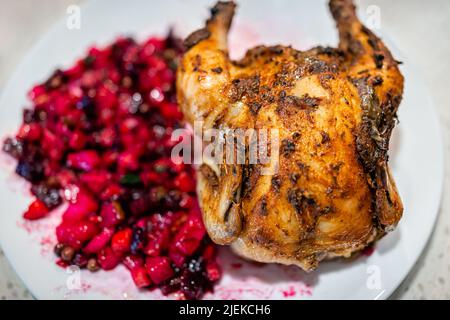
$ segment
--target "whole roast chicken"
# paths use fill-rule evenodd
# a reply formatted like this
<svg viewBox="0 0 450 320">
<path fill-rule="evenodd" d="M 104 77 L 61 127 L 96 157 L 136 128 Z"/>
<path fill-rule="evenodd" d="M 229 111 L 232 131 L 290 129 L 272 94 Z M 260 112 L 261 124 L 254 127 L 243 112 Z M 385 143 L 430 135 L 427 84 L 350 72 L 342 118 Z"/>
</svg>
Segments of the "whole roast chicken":
<svg viewBox="0 0 450 320">
<path fill-rule="evenodd" d="M 279 150 L 269 150 L 280 153 L 273 175 L 262 173 L 270 164 L 249 163 L 248 159 L 242 163 L 210 163 L 206 161 L 198 168 L 198 192 L 205 225 L 212 240 L 218 244 L 231 246 L 236 253 L 246 258 L 266 263 L 294 264 L 307 271 L 313 270 L 321 260 L 337 257 L 348 257 L 372 244 L 394 228 L 402 217 L 403 207 L 388 165 L 388 151 L 391 134 L 396 122 L 396 113 L 402 98 L 404 80 L 396 61 L 381 40 L 358 20 L 352 0 L 330 0 L 329 7 L 338 27 L 340 39 L 339 48 L 317 47 L 307 51 L 299 51 L 287 46 L 259 47 L 249 50 L 241 61 L 230 61 L 227 49 L 227 37 L 236 7 L 234 2 L 219 2 L 211 10 L 211 17 L 204 28 L 193 33 L 185 40 L 186 52 L 180 64 L 177 77 L 178 99 L 186 119 L 191 125 L 200 120 L 204 129 L 277 129 L 279 133 Z"/>
</svg>

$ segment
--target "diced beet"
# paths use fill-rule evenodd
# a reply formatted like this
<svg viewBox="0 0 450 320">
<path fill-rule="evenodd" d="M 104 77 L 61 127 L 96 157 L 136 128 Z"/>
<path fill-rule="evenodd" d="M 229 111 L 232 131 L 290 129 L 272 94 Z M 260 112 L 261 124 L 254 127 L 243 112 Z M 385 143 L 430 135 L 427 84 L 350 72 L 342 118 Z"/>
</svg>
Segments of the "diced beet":
<svg viewBox="0 0 450 320">
<path fill-rule="evenodd" d="M 150 67 L 155 70 L 158 71 L 162 71 L 167 69 L 167 65 L 165 61 L 162 58 L 155 55 L 148 57 L 147 61 L 146 61 L 149 66 Z"/>
<path fill-rule="evenodd" d="M 88 138 L 84 133 L 80 131 L 75 131 L 71 136 L 69 140 L 69 147 L 73 149 L 74 150 L 80 150 L 84 148 L 85 147 L 88 140 Z"/>
<path fill-rule="evenodd" d="M 82 62 L 81 61 L 77 63 L 72 67 L 65 71 L 66 76 L 73 78 L 75 78 L 80 77 L 84 70 L 84 66 Z"/>
<path fill-rule="evenodd" d="M 83 243 L 84 242 L 93 238 L 98 232 L 98 228 L 95 224 L 85 221 L 87 222 L 79 222 L 75 224 L 72 226 L 75 239 Z"/>
<path fill-rule="evenodd" d="M 35 123 L 31 123 L 27 124 L 23 124 L 19 131 L 17 135 L 17 138 L 30 141 L 36 141 L 40 139 L 41 135 L 41 128 L 39 124 Z"/>
<path fill-rule="evenodd" d="M 100 159 L 96 151 L 90 150 L 86 150 L 88 151 L 81 151 L 77 153 L 72 153 L 68 155 L 67 164 L 70 167 L 76 169 L 85 171 L 89 171 L 93 170 L 98 167 L 100 163 Z"/>
<path fill-rule="evenodd" d="M 56 229 L 56 233 L 58 242 L 63 244 L 68 245 L 77 250 L 82 248 L 84 242 L 91 240 L 99 231 L 97 225 L 91 222 L 87 221 L 81 221 L 71 224 L 69 224 L 66 222 L 61 223 Z"/>
<path fill-rule="evenodd" d="M 169 103 L 164 103 L 161 107 L 160 109 L 163 116 L 170 119 L 174 119 L 178 120 L 183 118 L 183 114 L 180 111 L 177 105 Z"/>
<path fill-rule="evenodd" d="M 87 219 L 88 221 L 98 225 L 100 225 L 100 224 L 102 220 L 101 216 L 100 216 L 96 213 L 92 213 L 88 215 Z"/>
<path fill-rule="evenodd" d="M 176 178 L 174 182 L 175 186 L 184 192 L 194 192 L 196 187 L 195 181 L 193 177 L 186 172 L 181 172 Z"/>
<path fill-rule="evenodd" d="M 178 251 L 186 256 L 192 255 L 198 248 L 202 240 L 206 233 L 202 222 L 199 216 L 191 216 L 189 220 L 185 224 L 174 238 L 173 245 Z"/>
<path fill-rule="evenodd" d="M 114 252 L 110 247 L 105 247 L 105 248 L 101 250 L 98 254 L 98 262 L 103 270 L 111 270 L 115 268 L 120 262 L 121 261 L 121 257 Z"/>
<path fill-rule="evenodd" d="M 153 283 L 152 282 L 149 276 L 145 267 L 140 267 L 134 269 L 130 271 L 132 278 L 135 284 L 138 288 L 144 288 L 149 286 Z"/>
<path fill-rule="evenodd" d="M 143 258 L 139 255 L 128 255 L 124 257 L 122 261 L 125 266 L 131 271 L 137 268 L 141 267 L 145 267 L 145 263 Z"/>
<path fill-rule="evenodd" d="M 96 194 L 101 193 L 107 186 L 107 185 L 111 182 L 112 176 L 109 172 L 102 170 L 97 170 L 95 171 L 87 172 L 80 175 L 80 181 L 86 186 L 93 192 Z"/>
<path fill-rule="evenodd" d="M 82 87 L 88 88 L 92 88 L 96 86 L 99 80 L 94 71 L 90 70 L 89 70 L 85 72 L 84 72 L 81 77 L 80 80 Z M 82 108 L 84 107 L 79 107 Z"/>
<path fill-rule="evenodd" d="M 143 229 L 144 230 L 148 229 L 150 221 L 151 220 L 147 217 L 142 217 L 144 218 L 141 218 L 136 222 L 134 226 L 137 228 Z M 150 233 L 149 231 L 149 235 L 153 233 L 153 231 L 152 229 Z"/>
<path fill-rule="evenodd" d="M 103 154 L 102 160 L 102 164 L 107 168 L 115 167 L 115 164 L 116 166 L 119 155 L 119 154 L 117 151 L 113 150 L 106 150 Z"/>
<path fill-rule="evenodd" d="M 77 178 L 75 174 L 72 170 L 61 170 L 56 174 L 56 178 L 60 186 L 64 189 L 72 185 L 76 182 Z"/>
<path fill-rule="evenodd" d="M 164 229 L 150 233 L 148 236 L 147 244 L 144 250 L 144 253 L 149 256 L 158 256 L 160 255 L 162 250 L 166 250 L 168 247 L 170 240 L 170 231 L 168 228 L 164 228 Z"/>
<path fill-rule="evenodd" d="M 78 193 L 74 202 L 70 203 L 67 209 L 63 215 L 63 221 L 69 222 L 73 222 L 82 220 L 86 218 L 90 213 L 95 213 L 98 209 L 98 204 L 96 200 L 86 191 L 80 190 Z"/>
<path fill-rule="evenodd" d="M 116 133 L 115 129 L 111 127 L 108 127 L 104 129 L 99 133 L 97 140 L 100 145 L 104 147 L 108 147 L 109 148 L 113 146 L 116 141 L 117 134 Z"/>
<path fill-rule="evenodd" d="M 117 253 L 126 253 L 130 251 L 131 244 L 133 235 L 133 232 L 131 228 L 127 228 L 116 232 L 112 238 L 111 244 L 111 248 Z"/>
<path fill-rule="evenodd" d="M 171 267 L 169 258 L 165 257 L 150 257 L 146 259 L 146 265 L 148 273 L 151 279 L 155 284 L 159 284 L 168 279 L 172 277 L 174 273 L 172 267 Z"/>
<path fill-rule="evenodd" d="M 54 107 L 55 111 L 58 116 L 62 116 L 66 115 L 69 111 L 71 107 L 72 102 L 70 98 L 68 96 L 62 95 L 56 95 L 54 98 Z"/>
<path fill-rule="evenodd" d="M 112 89 L 105 86 L 101 86 L 98 90 L 96 100 L 97 104 L 100 109 L 110 109 L 117 105 L 117 97 L 116 93 L 111 90 Z"/>
<path fill-rule="evenodd" d="M 141 59 L 149 58 L 153 57 L 156 52 L 161 50 L 164 49 L 165 45 L 165 39 L 154 38 L 150 38 L 143 46 L 143 48 L 140 55 Z M 148 63 L 150 62 L 145 61 Z"/>
<path fill-rule="evenodd" d="M 113 200 L 117 200 L 122 193 L 123 190 L 122 189 L 120 185 L 115 183 L 111 183 L 113 184 L 109 184 L 104 190 L 100 197 L 100 199 L 104 201 Z"/>
<path fill-rule="evenodd" d="M 122 121 L 119 127 L 119 132 L 123 135 L 125 134 L 132 133 L 140 126 L 144 125 L 143 121 L 139 118 L 134 116 L 129 116 Z"/>
<path fill-rule="evenodd" d="M 151 171 L 144 171 L 146 172 L 142 172 L 140 176 L 141 181 L 143 182 L 145 186 L 154 185 L 159 183 L 161 178 L 160 175 L 155 172 Z"/>
<path fill-rule="evenodd" d="M 104 228 L 100 233 L 93 238 L 92 239 L 83 249 L 83 251 L 89 254 L 96 253 L 100 251 L 102 249 L 108 244 L 112 237 L 114 233 L 114 228 Z"/>
<path fill-rule="evenodd" d="M 71 226 L 65 223 L 61 223 L 56 229 L 56 233 L 57 237 L 59 243 L 64 244 L 70 244 L 68 243 L 72 240 L 71 231 Z"/>
<path fill-rule="evenodd" d="M 72 133 L 72 131 L 69 131 L 69 147 L 73 148 L 76 150 L 80 149 L 84 149 L 87 143 L 91 140 L 88 134 L 77 134 L 83 131 L 79 130 Z M 85 115 L 82 110 L 76 109 L 71 109 L 63 118 L 64 123 L 70 128 L 74 127 L 78 124 L 83 122 Z"/>
<path fill-rule="evenodd" d="M 24 214 L 23 217 L 27 220 L 36 220 L 40 219 L 44 217 L 49 213 L 49 209 L 47 207 L 43 202 L 39 200 L 34 200 L 36 201 L 32 202 L 28 209 Z"/>
<path fill-rule="evenodd" d="M 48 129 L 44 129 L 43 131 L 41 143 L 42 149 L 48 156 L 51 159 L 57 161 L 61 160 L 63 156 L 64 148 L 65 150 L 62 140 L 60 139 L 53 133 L 49 130 Z"/>
<path fill-rule="evenodd" d="M 29 91 L 28 96 L 32 101 L 36 102 L 39 97 L 47 93 L 44 85 L 36 85 Z"/>
<path fill-rule="evenodd" d="M 100 214 L 102 218 L 101 225 L 103 227 L 113 227 L 117 225 L 124 220 L 125 216 L 125 214 L 119 202 L 115 201 L 111 201 L 113 202 L 104 202 L 101 209 Z"/>
</svg>

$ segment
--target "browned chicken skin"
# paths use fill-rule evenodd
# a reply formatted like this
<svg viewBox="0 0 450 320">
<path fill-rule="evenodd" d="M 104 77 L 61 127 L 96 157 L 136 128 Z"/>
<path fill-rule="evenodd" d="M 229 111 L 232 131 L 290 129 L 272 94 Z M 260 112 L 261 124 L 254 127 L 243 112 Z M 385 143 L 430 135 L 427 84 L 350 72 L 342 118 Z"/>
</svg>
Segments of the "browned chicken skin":
<svg viewBox="0 0 450 320">
<path fill-rule="evenodd" d="M 389 140 L 396 121 L 396 113 L 403 94 L 403 79 L 396 61 L 381 40 L 359 22 L 352 0 L 330 0 L 330 8 L 339 30 L 340 40 L 339 49 L 318 47 L 305 52 L 282 46 L 253 48 L 240 62 L 229 61 L 227 50 L 227 36 L 235 10 L 234 2 L 220 2 L 211 10 L 212 16 L 204 28 L 192 34 L 185 42 L 188 49 L 179 68 L 177 84 L 179 102 L 188 122 L 202 120 L 204 129 L 241 128 L 245 129 L 276 128 L 280 134 L 278 173 L 271 176 L 262 174 L 263 164 L 239 164 L 201 165 L 198 175 L 198 191 L 205 224 L 211 239 L 219 244 L 229 245 L 241 256 L 258 261 L 297 265 L 307 271 L 314 269 L 322 259 L 336 257 L 347 257 L 372 243 L 394 228 L 402 216 L 403 207 L 387 164 Z"/>
</svg>

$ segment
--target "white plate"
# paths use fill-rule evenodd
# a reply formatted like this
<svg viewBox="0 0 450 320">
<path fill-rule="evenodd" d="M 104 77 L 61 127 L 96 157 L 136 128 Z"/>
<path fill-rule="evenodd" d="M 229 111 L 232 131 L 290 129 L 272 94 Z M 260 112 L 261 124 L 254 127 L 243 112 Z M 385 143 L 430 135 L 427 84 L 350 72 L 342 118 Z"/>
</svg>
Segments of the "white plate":
<svg viewBox="0 0 450 320">
<path fill-rule="evenodd" d="M 439 126 L 429 93 L 421 77 L 406 58 L 394 50 L 396 57 L 404 61 L 403 71 L 406 78 L 406 92 L 399 112 L 400 124 L 394 133 L 391 164 L 405 207 L 405 213 L 398 229 L 380 242 L 372 255 L 351 261 L 335 261 L 322 264 L 317 271 L 308 275 L 296 268 L 272 265 L 260 267 L 241 261 L 224 249 L 222 256 L 225 273 L 224 279 L 216 289 L 216 293 L 205 298 L 229 299 L 233 298 L 274 299 L 368 299 L 387 298 L 406 276 L 421 253 L 432 231 L 439 207 L 443 176 L 443 152 Z M 81 7 L 81 30 L 67 30 L 65 19 L 59 22 L 47 33 L 28 55 L 6 87 L 0 103 L 0 137 L 13 133 L 20 123 L 21 108 L 27 105 L 25 94 L 33 84 L 43 80 L 58 66 L 68 66 L 93 43 L 106 44 L 120 34 L 131 34 L 139 38 L 165 33 L 170 25 L 175 25 L 181 36 L 199 27 L 207 16 L 207 8 L 212 1 L 185 1 L 179 0 L 147 1 L 94 0 Z M 144 292 L 134 289 L 131 279 L 123 268 L 93 276 L 87 272 L 67 273 L 55 265 L 51 250 L 54 240 L 51 229 L 59 220 L 58 213 L 41 222 L 24 223 L 20 217 L 31 199 L 24 184 L 13 177 L 14 163 L 2 156 L 0 172 L 0 239 L 3 250 L 16 271 L 36 298 L 106 299 L 117 298 L 156 299 L 161 297 L 158 291 Z M 248 47 L 261 43 L 289 43 L 303 50 L 315 44 L 337 44 L 336 31 L 324 1 L 269 1 L 247 0 L 241 2 L 232 36 L 233 56 L 239 55 Z"/>
</svg>

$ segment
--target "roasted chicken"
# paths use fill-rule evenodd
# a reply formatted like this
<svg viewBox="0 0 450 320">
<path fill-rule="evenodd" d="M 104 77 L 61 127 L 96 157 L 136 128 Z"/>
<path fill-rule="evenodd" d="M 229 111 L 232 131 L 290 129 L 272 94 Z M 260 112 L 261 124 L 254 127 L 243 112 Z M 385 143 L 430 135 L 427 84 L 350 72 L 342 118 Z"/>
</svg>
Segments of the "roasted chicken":
<svg viewBox="0 0 450 320">
<path fill-rule="evenodd" d="M 388 151 L 391 134 L 396 122 L 396 113 L 402 98 L 404 81 L 397 62 L 380 39 L 358 20 L 352 0 L 331 0 L 329 5 L 340 35 L 339 48 L 317 47 L 307 51 L 299 51 L 287 46 L 259 47 L 250 50 L 241 61 L 230 61 L 227 50 L 227 37 L 236 6 L 233 2 L 219 2 L 211 11 L 211 17 L 204 28 L 193 33 L 185 40 L 186 52 L 180 64 L 177 77 L 177 95 L 186 120 L 192 125 L 197 121 L 202 121 L 203 129 L 247 129 L 276 128 L 279 132 L 279 150 L 270 150 L 279 153 L 276 173 L 270 176 L 261 172 L 268 164 L 230 163 L 209 164 L 207 160 L 198 168 L 198 192 L 205 225 L 212 240 L 220 245 L 231 245 L 234 251 L 244 257 L 264 263 L 294 264 L 307 271 L 313 270 L 321 260 L 337 257 L 348 257 L 373 243 L 395 227 L 401 218 L 403 207 L 388 165 Z"/>
</svg>

